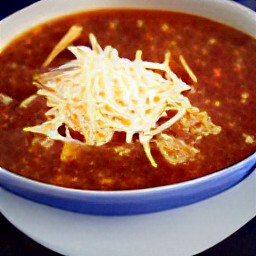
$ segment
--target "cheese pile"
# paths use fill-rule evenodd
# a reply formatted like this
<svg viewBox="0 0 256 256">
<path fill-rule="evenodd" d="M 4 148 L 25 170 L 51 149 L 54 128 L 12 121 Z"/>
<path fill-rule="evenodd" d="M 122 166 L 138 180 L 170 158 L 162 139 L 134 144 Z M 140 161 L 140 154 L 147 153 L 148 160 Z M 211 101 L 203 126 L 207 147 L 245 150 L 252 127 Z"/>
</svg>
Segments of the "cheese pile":
<svg viewBox="0 0 256 256">
<path fill-rule="evenodd" d="M 165 136 L 158 137 L 183 117 L 191 105 L 189 99 L 181 93 L 188 90 L 190 86 L 186 84 L 175 75 L 169 67 L 170 53 L 166 53 L 164 63 L 155 63 L 142 60 L 142 52 L 137 50 L 134 61 L 119 57 L 117 50 L 109 45 L 102 49 L 94 35 L 89 35 L 91 47 L 81 46 L 69 46 L 68 49 L 76 58 L 53 70 L 39 75 L 36 82 L 39 88 L 37 94 L 43 96 L 47 99 L 47 104 L 50 109 L 46 114 L 48 120 L 37 126 L 24 128 L 25 131 L 43 134 L 54 140 L 59 140 L 64 142 L 100 146 L 111 141 L 115 132 L 126 132 L 126 143 L 131 143 L 135 134 L 137 134 L 148 158 L 152 165 L 156 168 L 157 164 L 151 154 L 150 142 L 156 138 L 161 142 Z M 71 131 L 76 131 L 84 137 L 82 141 L 72 137 Z M 59 133 L 59 127 L 64 127 L 64 134 Z M 172 111 L 173 115 L 168 116 L 168 111 Z M 165 122 L 159 122 L 161 118 Z"/>
</svg>

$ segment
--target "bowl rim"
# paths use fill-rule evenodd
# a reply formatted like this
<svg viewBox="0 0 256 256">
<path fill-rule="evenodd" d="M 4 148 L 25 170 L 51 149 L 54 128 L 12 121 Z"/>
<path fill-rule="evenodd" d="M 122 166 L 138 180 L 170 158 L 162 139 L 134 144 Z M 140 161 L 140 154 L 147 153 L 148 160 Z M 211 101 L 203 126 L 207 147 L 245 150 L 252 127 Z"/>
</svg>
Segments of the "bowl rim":
<svg viewBox="0 0 256 256">
<path fill-rule="evenodd" d="M 0 21 L 0 25 L 3 35 L 7 33 L 7 37 L 5 36 L 1 38 L 0 47 L 0 52 L 15 38 L 28 30 L 33 28 L 50 20 L 72 14 L 78 13 L 82 11 L 93 11 L 101 9 L 141 9 L 150 10 L 154 9 L 161 10 L 166 10 L 192 14 L 222 23 L 235 28 L 256 38 L 256 26 L 253 25 L 256 23 L 256 13 L 247 7 L 233 0 L 180 0 L 182 1 L 168 0 L 128 0 L 124 1 L 120 0 L 93 0 L 73 0 L 71 5 L 69 0 L 40 0 L 11 14 Z M 253 20 L 248 29 L 235 16 L 239 14 L 241 19 Z M 9 35 L 9 31 L 5 31 L 5 27 L 8 29 L 9 24 L 15 21 L 13 20 L 16 19 L 15 25 L 12 29 L 14 32 L 12 36 Z M 223 18 L 223 10 L 233 13 L 232 18 Z M 32 18 L 30 18 L 31 11 L 35 11 L 36 15 L 32 13 Z M 52 8 L 46 12 L 44 10 L 50 6 Z M 60 9 L 58 4 L 63 5 Z M 182 6 L 179 2 L 183 2 Z M 28 16 L 25 18 L 21 16 Z"/>
<path fill-rule="evenodd" d="M 7 178 L 18 180 L 21 182 L 18 186 L 29 185 L 32 190 L 36 190 L 40 192 L 49 194 L 53 192 L 55 196 L 56 195 L 62 195 L 64 196 L 69 195 L 72 197 L 75 195 L 81 197 L 85 196 L 96 197 L 100 196 L 103 197 L 112 197 L 141 196 L 145 194 L 158 193 L 162 193 L 168 191 L 177 191 L 186 189 L 194 186 L 198 186 L 201 184 L 212 182 L 217 179 L 217 180 L 227 175 L 231 175 L 235 172 L 237 172 L 237 169 L 244 166 L 248 162 L 252 162 L 252 167 L 250 173 L 256 170 L 256 151 L 249 156 L 234 164 L 222 169 L 212 173 L 194 179 L 173 184 L 165 185 L 156 187 L 152 187 L 140 189 L 108 191 L 92 190 L 87 190 L 70 188 L 46 183 L 27 178 L 23 176 L 13 173 L 4 168 L 0 167 L 0 176 Z M 0 188 L 2 186 L 0 180 Z"/>
</svg>

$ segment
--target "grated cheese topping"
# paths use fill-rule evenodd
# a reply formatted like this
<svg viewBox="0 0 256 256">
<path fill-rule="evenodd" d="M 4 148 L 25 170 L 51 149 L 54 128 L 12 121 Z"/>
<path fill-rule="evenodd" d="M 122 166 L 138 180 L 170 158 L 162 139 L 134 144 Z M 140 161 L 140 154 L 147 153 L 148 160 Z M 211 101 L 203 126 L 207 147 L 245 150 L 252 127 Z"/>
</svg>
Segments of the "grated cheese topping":
<svg viewBox="0 0 256 256">
<path fill-rule="evenodd" d="M 54 48 L 45 61 L 42 65 L 42 67 L 47 67 L 56 57 L 59 53 L 63 51 L 66 47 L 80 36 L 82 32 L 82 27 L 77 25 L 73 25 L 66 34 L 59 42 Z"/>
<path fill-rule="evenodd" d="M 181 93 L 192 88 L 176 76 L 169 67 L 170 53 L 166 53 L 163 63 L 155 63 L 142 60 L 142 51 L 138 50 L 133 61 L 128 59 L 119 57 L 118 51 L 109 45 L 102 49 L 94 35 L 90 34 L 91 47 L 81 46 L 69 46 L 68 48 L 77 59 L 70 61 L 56 69 L 38 76 L 36 83 L 39 88 L 37 94 L 46 97 L 50 110 L 46 113 L 47 121 L 37 126 L 24 128 L 25 131 L 43 134 L 54 140 L 60 140 L 66 143 L 76 143 L 97 146 L 110 142 L 115 132 L 126 132 L 126 143 L 131 143 L 134 135 L 138 133 L 140 142 L 152 166 L 158 167 L 151 153 L 150 142 L 154 140 L 159 140 L 161 146 L 163 139 L 167 141 L 159 150 L 170 163 L 183 162 L 184 157 L 178 162 L 176 158 L 166 157 L 166 145 L 177 141 L 162 134 L 175 123 L 179 121 L 191 107 L 190 100 Z M 186 154 L 194 156 L 197 150 L 192 149 L 183 142 L 178 141 L 179 149 L 185 148 Z M 72 137 L 72 130 L 78 132 L 83 136 L 84 140 L 82 141 Z M 64 127 L 65 134 L 59 134 L 59 127 Z M 168 111 L 174 111 L 175 115 L 168 117 Z M 158 121 L 162 118 L 167 119 L 162 123 Z"/>
<path fill-rule="evenodd" d="M 6 95 L 2 93 L 0 93 L 0 103 L 1 103 L 5 105 L 9 105 L 12 101 L 13 103 L 13 98 L 11 98 L 11 97 Z"/>
</svg>

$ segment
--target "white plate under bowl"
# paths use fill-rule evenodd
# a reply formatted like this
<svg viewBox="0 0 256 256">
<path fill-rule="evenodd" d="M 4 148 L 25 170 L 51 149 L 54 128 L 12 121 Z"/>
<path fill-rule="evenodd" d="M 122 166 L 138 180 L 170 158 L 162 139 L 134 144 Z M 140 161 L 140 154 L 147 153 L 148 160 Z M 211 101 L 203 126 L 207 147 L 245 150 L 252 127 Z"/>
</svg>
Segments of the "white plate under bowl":
<svg viewBox="0 0 256 256">
<path fill-rule="evenodd" d="M 44 246 L 64 255 L 71 256 L 157 256 L 190 256 L 201 252 L 213 246 L 232 234 L 256 216 L 256 171 L 237 185 L 226 191 L 209 199 L 187 206 L 171 210 L 148 214 L 118 217 L 94 216 L 65 211 L 47 206 L 27 200 L 8 192 L 4 190 L 0 191 L 0 209 L 3 215 L 20 230 Z"/>
</svg>

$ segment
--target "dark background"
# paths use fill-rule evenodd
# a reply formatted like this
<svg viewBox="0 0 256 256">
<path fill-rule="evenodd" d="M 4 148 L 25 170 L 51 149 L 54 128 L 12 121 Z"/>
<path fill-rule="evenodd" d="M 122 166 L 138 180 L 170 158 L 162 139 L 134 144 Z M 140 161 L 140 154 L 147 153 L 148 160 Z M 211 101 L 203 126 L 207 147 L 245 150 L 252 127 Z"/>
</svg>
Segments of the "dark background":
<svg viewBox="0 0 256 256">
<path fill-rule="evenodd" d="M 5 219 L 1 213 L 0 215 L 0 256 L 20 256 L 24 255 L 35 256 L 58 256 L 59 254 L 53 252 L 48 250 L 35 242 L 16 229 L 16 228 Z M 219 244 L 208 250 L 204 252 L 197 255 L 198 256 L 256 256 L 256 217 L 238 231 L 228 238 Z M 32 4 L 36 0 L 0 0 L 0 19 L 28 5 Z M 248 5 L 255 10 L 256 8 L 256 0 L 241 0 L 241 2 Z M 1 39 L 1 29 L 0 31 L 0 41 Z"/>
</svg>

